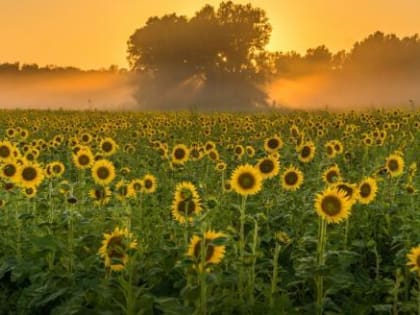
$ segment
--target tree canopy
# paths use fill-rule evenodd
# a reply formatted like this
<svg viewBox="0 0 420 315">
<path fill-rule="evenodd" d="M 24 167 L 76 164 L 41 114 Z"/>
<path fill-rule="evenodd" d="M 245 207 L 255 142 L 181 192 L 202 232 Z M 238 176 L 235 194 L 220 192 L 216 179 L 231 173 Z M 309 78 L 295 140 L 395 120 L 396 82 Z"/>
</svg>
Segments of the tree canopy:
<svg viewBox="0 0 420 315">
<path fill-rule="evenodd" d="M 179 84 L 183 83 L 194 88 L 194 94 L 190 100 L 178 99 L 172 94 L 170 99 L 163 99 L 168 108 L 176 108 L 177 102 L 190 102 L 198 105 L 211 102 L 215 109 L 226 109 L 252 107 L 256 105 L 264 106 L 266 95 L 259 85 L 265 81 L 270 70 L 265 46 L 268 44 L 271 32 L 271 26 L 264 10 L 247 5 L 235 4 L 230 1 L 221 3 L 217 9 L 209 5 L 205 6 L 191 18 L 174 14 L 149 18 L 145 26 L 135 31 L 128 40 L 128 58 L 131 69 L 143 75 L 142 85 L 148 85 L 148 92 L 140 86 L 138 98 L 142 100 L 145 93 L 150 93 L 152 84 L 159 89 L 155 92 L 161 94 L 171 90 Z M 178 104 L 182 107 L 189 104 Z"/>
</svg>

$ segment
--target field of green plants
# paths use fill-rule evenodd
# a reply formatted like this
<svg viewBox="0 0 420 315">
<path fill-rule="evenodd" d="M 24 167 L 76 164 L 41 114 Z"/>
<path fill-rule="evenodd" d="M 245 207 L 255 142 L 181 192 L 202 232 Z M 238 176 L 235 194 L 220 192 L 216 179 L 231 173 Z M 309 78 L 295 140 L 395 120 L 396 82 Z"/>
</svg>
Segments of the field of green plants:
<svg viewBox="0 0 420 315">
<path fill-rule="evenodd" d="M 420 111 L 378 110 L 361 113 L 304 112 L 249 114 L 179 112 L 175 113 L 136 113 L 45 111 L 0 111 L 0 314 L 172 314 L 359 314 L 420 314 L 420 207 L 418 166 L 420 162 Z"/>
</svg>

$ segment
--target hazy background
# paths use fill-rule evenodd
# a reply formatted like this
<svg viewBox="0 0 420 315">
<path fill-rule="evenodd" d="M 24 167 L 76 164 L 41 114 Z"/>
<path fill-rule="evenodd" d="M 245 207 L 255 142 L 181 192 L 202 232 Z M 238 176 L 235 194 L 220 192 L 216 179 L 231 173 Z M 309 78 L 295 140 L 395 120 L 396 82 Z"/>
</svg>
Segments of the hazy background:
<svg viewBox="0 0 420 315">
<path fill-rule="evenodd" d="M 248 1 L 236 1 L 222 10 L 219 1 L 165 0 L 151 2 L 124 0 L 118 3 L 108 0 L 64 0 L 59 2 L 51 0 L 0 0 L 0 108 L 78 108 L 127 110 L 131 109 L 160 110 L 194 108 L 205 110 L 246 110 L 276 107 L 345 109 L 396 106 L 414 107 L 420 103 L 420 40 L 416 34 L 420 29 L 420 20 L 416 17 L 420 9 L 420 2 L 411 0 L 391 1 L 313 1 L 285 2 L 265 0 L 252 1 L 252 9 L 245 6 Z M 233 20 L 222 13 L 227 12 L 245 12 L 242 19 Z M 232 36 L 229 41 L 219 35 L 230 32 Z M 212 33 L 205 28 L 216 26 L 221 29 Z M 262 25 L 267 26 L 256 33 L 249 31 Z M 209 3 L 213 11 L 205 9 L 204 3 Z M 197 20 L 204 28 L 202 32 L 197 27 Z M 236 38 L 240 44 L 229 44 Z M 154 51 L 145 57 L 146 51 Z"/>
</svg>

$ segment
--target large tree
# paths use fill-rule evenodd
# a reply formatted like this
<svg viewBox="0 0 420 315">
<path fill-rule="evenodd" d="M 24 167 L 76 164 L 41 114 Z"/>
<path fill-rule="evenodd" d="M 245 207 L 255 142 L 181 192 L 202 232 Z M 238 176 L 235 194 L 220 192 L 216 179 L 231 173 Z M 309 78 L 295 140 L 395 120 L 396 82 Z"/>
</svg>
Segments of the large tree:
<svg viewBox="0 0 420 315">
<path fill-rule="evenodd" d="M 199 108 L 219 110 L 246 109 L 266 105 L 266 95 L 262 87 L 270 71 L 270 54 L 264 50 L 269 41 L 271 28 L 264 10 L 247 5 L 235 4 L 230 1 L 221 3 L 217 9 L 209 5 L 205 6 L 191 18 L 174 14 L 149 18 L 145 25 L 132 34 L 128 42 L 128 58 L 131 68 L 140 74 L 137 98 L 143 107 L 152 108 L 175 109 L 195 105 Z"/>
</svg>

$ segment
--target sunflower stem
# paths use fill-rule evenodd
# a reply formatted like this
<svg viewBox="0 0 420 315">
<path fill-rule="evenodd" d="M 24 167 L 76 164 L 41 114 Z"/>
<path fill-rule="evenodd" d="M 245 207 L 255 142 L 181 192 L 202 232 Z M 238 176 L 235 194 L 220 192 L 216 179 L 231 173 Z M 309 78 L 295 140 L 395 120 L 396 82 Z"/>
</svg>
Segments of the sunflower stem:
<svg viewBox="0 0 420 315">
<path fill-rule="evenodd" d="M 316 297 L 317 315 L 323 315 L 323 300 L 324 296 L 323 283 L 323 279 L 322 270 L 321 270 L 325 263 L 325 259 L 324 254 L 326 242 L 327 223 L 323 218 L 319 218 L 319 232 L 318 236 L 319 236 L 317 252 L 317 264 L 319 269 L 315 279 L 316 283 Z"/>
<path fill-rule="evenodd" d="M 347 250 L 348 239 L 349 227 L 349 221 L 351 220 L 347 219 L 345 224 L 345 228 L 344 243 L 344 250 Z"/>
<path fill-rule="evenodd" d="M 255 271 L 257 253 L 258 239 L 258 231 L 259 229 L 257 220 L 253 217 L 254 225 L 253 237 L 252 250 L 252 266 L 250 274 L 249 298 L 252 306 L 254 303 L 254 290 L 256 274 Z"/>
<path fill-rule="evenodd" d="M 276 242 L 272 264 L 273 266 L 273 270 L 271 282 L 271 292 L 269 301 L 270 305 L 270 308 L 273 308 L 274 304 L 274 296 L 277 290 L 278 272 L 278 261 L 281 248 L 280 242 L 276 241 Z"/>
<path fill-rule="evenodd" d="M 205 236 L 206 225 L 204 221 L 201 227 L 201 232 L 202 238 L 200 244 L 200 261 L 198 270 L 199 274 L 200 292 L 200 310 L 199 314 L 202 315 L 206 315 L 207 313 L 207 293 L 206 272 L 206 268 L 205 266 L 206 262 L 207 246 Z"/>
<path fill-rule="evenodd" d="M 243 297 L 244 285 L 244 267 L 245 245 L 245 235 L 244 229 L 246 217 L 245 211 L 246 207 L 246 195 L 243 195 L 242 198 L 240 209 L 240 232 L 239 247 L 240 259 L 239 280 L 239 292 L 240 300 L 243 301 L 244 295 Z"/>
<path fill-rule="evenodd" d="M 418 274 L 416 278 L 417 282 L 418 289 L 417 296 L 417 314 L 420 315 L 420 279 Z"/>
</svg>

